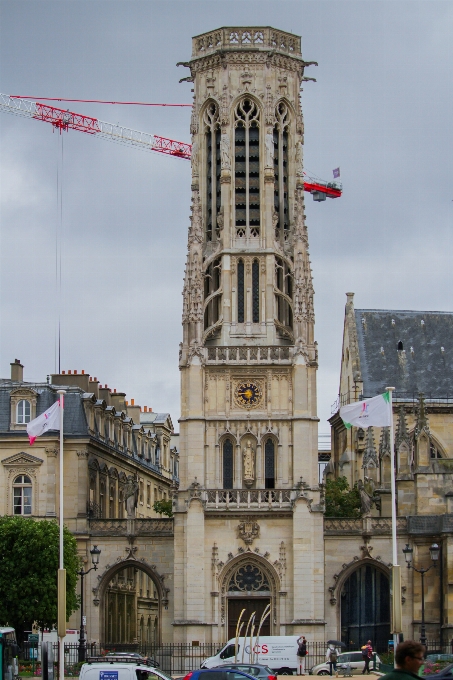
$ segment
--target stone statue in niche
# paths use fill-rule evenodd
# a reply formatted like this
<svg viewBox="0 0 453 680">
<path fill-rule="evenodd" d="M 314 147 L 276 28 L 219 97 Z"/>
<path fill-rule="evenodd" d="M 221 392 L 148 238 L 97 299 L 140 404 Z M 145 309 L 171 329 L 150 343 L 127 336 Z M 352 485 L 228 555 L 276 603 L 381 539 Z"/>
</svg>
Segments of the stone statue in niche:
<svg viewBox="0 0 453 680">
<path fill-rule="evenodd" d="M 296 171 L 296 175 L 301 176 L 303 175 L 303 160 L 302 145 L 300 141 L 296 144 L 295 167 Z"/>
<path fill-rule="evenodd" d="M 265 164 L 267 168 L 273 168 L 274 162 L 274 149 L 273 134 L 266 134 L 265 141 Z"/>
<path fill-rule="evenodd" d="M 124 496 L 127 515 L 127 519 L 131 519 L 135 518 L 135 512 L 137 505 L 138 501 L 138 497 L 139 485 L 138 481 L 133 475 L 129 475 L 127 479 L 127 483 L 125 487 Z"/>
<path fill-rule="evenodd" d="M 248 440 L 242 451 L 243 457 L 243 479 L 246 486 L 251 486 L 255 479 L 255 452 L 253 448 L 250 440 Z"/>
<path fill-rule="evenodd" d="M 221 133 L 221 138 L 220 144 L 221 158 L 221 170 L 231 170 L 230 147 L 230 140 L 228 134 Z"/>
<path fill-rule="evenodd" d="M 195 140 L 192 145 L 191 162 L 192 170 L 194 175 L 198 175 L 198 144 L 197 140 Z"/>
</svg>

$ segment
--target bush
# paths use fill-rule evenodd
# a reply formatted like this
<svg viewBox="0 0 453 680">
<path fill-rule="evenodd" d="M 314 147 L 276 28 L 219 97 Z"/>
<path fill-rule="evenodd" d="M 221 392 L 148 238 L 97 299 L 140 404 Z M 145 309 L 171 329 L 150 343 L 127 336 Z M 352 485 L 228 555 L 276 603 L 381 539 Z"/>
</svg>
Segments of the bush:
<svg viewBox="0 0 453 680">
<path fill-rule="evenodd" d="M 327 479 L 325 486 L 325 517 L 352 518 L 358 518 L 362 517 L 360 496 L 356 483 L 351 490 L 347 478 L 343 476 L 336 479 Z"/>
</svg>

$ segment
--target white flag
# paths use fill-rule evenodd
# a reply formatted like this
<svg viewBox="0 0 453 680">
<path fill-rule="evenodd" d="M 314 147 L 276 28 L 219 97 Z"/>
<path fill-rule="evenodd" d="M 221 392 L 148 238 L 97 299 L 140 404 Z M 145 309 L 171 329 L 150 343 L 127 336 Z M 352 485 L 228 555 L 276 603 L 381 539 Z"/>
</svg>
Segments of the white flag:
<svg viewBox="0 0 453 680">
<path fill-rule="evenodd" d="M 340 408 L 340 415 L 347 429 L 355 426 L 365 428 L 372 426 L 381 427 L 391 426 L 392 422 L 392 413 L 390 405 L 390 394 L 388 391 L 383 394 L 377 396 L 373 398 L 347 405 Z"/>
<path fill-rule="evenodd" d="M 58 400 L 48 409 L 42 414 L 27 424 L 27 432 L 30 442 L 32 446 L 37 437 L 43 434 L 49 430 L 60 430 L 60 401 Z"/>
</svg>

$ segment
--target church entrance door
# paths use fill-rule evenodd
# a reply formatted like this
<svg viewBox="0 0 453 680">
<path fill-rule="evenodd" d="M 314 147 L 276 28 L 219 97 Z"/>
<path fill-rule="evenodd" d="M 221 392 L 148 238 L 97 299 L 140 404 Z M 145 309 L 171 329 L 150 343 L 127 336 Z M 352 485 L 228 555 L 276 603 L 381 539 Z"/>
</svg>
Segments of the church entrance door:
<svg viewBox="0 0 453 680">
<path fill-rule="evenodd" d="M 244 635 L 247 624 L 251 615 L 255 612 L 255 634 L 257 633 L 257 629 L 262 615 L 267 605 L 270 604 L 270 597 L 254 597 L 250 598 L 228 598 L 228 640 L 236 637 L 236 627 L 242 609 L 246 609 L 241 620 L 245 622 L 241 632 L 242 637 Z M 270 621 L 272 613 L 267 617 L 261 629 L 260 636 L 270 636 Z M 250 635 L 250 629 L 248 634 Z"/>
<path fill-rule="evenodd" d="M 370 639 L 374 648 L 378 653 L 386 651 L 390 637 L 390 598 L 389 579 L 382 571 L 371 565 L 363 565 L 353 572 L 346 581 L 341 592 L 341 640 L 351 649 L 358 649 Z"/>
</svg>

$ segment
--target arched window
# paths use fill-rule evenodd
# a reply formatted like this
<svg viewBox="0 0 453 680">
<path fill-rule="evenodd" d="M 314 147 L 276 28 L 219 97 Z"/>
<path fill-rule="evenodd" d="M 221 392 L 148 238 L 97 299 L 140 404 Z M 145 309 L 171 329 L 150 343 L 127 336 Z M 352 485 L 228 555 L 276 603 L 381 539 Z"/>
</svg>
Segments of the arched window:
<svg viewBox="0 0 453 680">
<path fill-rule="evenodd" d="M 235 214 L 236 236 L 241 238 L 246 236 L 255 237 L 259 235 L 260 225 L 260 185 L 259 162 L 260 151 L 259 128 L 260 113 L 258 107 L 251 99 L 245 98 L 240 101 L 236 107 L 235 114 Z"/>
<path fill-rule="evenodd" d="M 277 289 L 276 296 L 276 313 L 277 321 L 283 326 L 292 329 L 293 325 L 292 300 L 293 289 L 292 280 L 293 275 L 291 268 L 286 261 L 279 257 L 275 257 L 275 288 Z"/>
<path fill-rule="evenodd" d="M 31 418 L 31 405 L 30 401 L 26 400 L 21 400 L 17 403 L 16 412 L 16 424 L 25 424 L 30 422 Z"/>
<path fill-rule="evenodd" d="M 207 299 L 220 288 L 221 282 L 221 262 L 220 258 L 216 258 L 206 269 L 204 281 L 204 299 Z M 221 295 L 219 294 L 211 298 L 207 304 L 205 309 L 204 322 L 204 326 L 205 330 L 216 323 L 219 319 L 220 315 L 220 309 Z"/>
<path fill-rule="evenodd" d="M 119 489 L 118 509 L 118 516 L 120 519 L 123 518 L 124 514 L 124 496 L 123 489 Z"/>
<path fill-rule="evenodd" d="M 219 117 L 218 108 L 215 103 L 211 103 L 206 109 L 204 116 L 205 136 L 206 170 L 206 214 L 205 218 L 206 230 L 206 241 L 212 241 L 217 225 L 217 216 L 220 210 L 221 192 L 220 182 L 221 164 L 221 153 L 220 149 L 221 135 L 219 124 Z"/>
<path fill-rule="evenodd" d="M 237 285 L 238 307 L 238 323 L 244 323 L 245 319 L 245 301 L 244 278 L 244 262 L 241 258 L 238 262 L 237 271 Z"/>
<path fill-rule="evenodd" d="M 112 518 L 116 516 L 115 509 L 115 487 L 112 483 L 112 485 L 110 485 L 109 504 L 109 517 Z"/>
<path fill-rule="evenodd" d="M 233 489 L 233 472 L 234 468 L 233 463 L 233 442 L 229 438 L 224 441 L 223 447 L 223 489 Z"/>
<path fill-rule="evenodd" d="M 252 265 L 252 317 L 253 323 L 259 323 L 259 262 L 255 259 Z"/>
<path fill-rule="evenodd" d="M 101 518 L 105 518 L 106 516 L 105 489 L 105 482 L 101 480 L 100 487 L 100 516 Z"/>
<path fill-rule="evenodd" d="M 270 437 L 266 440 L 265 445 L 265 488 L 270 489 L 275 488 L 275 447 L 273 439 Z"/>
<path fill-rule="evenodd" d="M 20 475 L 15 478 L 13 485 L 14 511 L 14 515 L 32 515 L 32 483 L 30 478 L 26 475 Z"/>
<path fill-rule="evenodd" d="M 275 230 L 275 236 L 277 240 L 284 241 L 288 239 L 289 227 L 288 186 L 288 137 L 289 115 L 287 107 L 283 102 L 280 102 L 276 110 L 276 122 L 273 133 L 274 153 L 274 200 Z"/>
<path fill-rule="evenodd" d="M 390 598 L 389 579 L 384 573 L 372 565 L 364 564 L 356 569 L 345 582 L 341 591 L 341 627 L 342 641 L 351 645 L 351 649 L 359 649 L 363 639 L 372 639 L 374 649 L 386 649 L 390 631 Z"/>
</svg>

